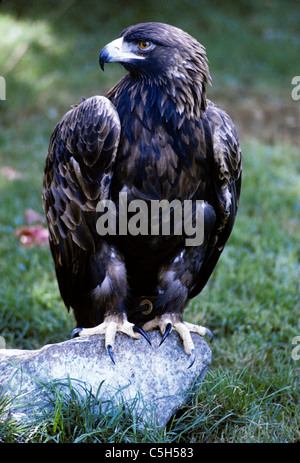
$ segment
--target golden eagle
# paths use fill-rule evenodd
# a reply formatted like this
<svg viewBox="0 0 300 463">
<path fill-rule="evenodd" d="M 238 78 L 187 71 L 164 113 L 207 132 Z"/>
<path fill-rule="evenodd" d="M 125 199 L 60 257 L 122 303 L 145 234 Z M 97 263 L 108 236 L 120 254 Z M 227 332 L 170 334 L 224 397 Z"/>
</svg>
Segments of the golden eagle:
<svg viewBox="0 0 300 463">
<path fill-rule="evenodd" d="M 213 271 L 232 229 L 236 217 L 241 185 L 241 153 L 237 132 L 229 116 L 206 98 L 206 85 L 210 83 L 210 76 L 204 47 L 188 34 L 176 27 L 161 23 L 141 23 L 125 29 L 118 38 L 104 47 L 100 56 L 100 66 L 104 70 L 104 63 L 120 62 L 129 72 L 103 96 L 94 96 L 84 100 L 64 115 L 52 134 L 46 162 L 43 183 L 43 201 L 50 237 L 50 245 L 61 295 L 67 308 L 73 308 L 77 326 L 72 335 L 105 334 L 105 345 L 113 361 L 113 348 L 116 332 L 120 331 L 136 339 L 143 335 L 149 340 L 146 332 L 157 327 L 162 331 L 162 342 L 173 328 L 182 338 L 186 354 L 191 356 L 191 365 L 195 357 L 194 347 L 190 332 L 212 336 L 210 329 L 183 322 L 183 311 L 189 300 L 201 292 Z M 178 233 L 175 222 L 169 227 L 169 233 L 162 233 L 163 211 L 159 209 L 158 226 L 154 233 L 120 232 L 120 193 L 128 206 L 128 221 L 133 218 L 134 205 L 165 201 L 170 204 L 175 200 L 183 206 L 188 200 L 192 202 L 191 212 L 194 223 L 197 218 L 198 204 L 202 210 L 203 238 L 198 244 L 186 245 L 187 232 Z M 110 234 L 100 233 L 97 224 L 101 210 L 109 221 L 109 212 L 117 221 Z M 175 209 L 171 208 L 170 218 L 175 217 Z M 99 208 L 99 203 L 107 207 Z"/>
</svg>

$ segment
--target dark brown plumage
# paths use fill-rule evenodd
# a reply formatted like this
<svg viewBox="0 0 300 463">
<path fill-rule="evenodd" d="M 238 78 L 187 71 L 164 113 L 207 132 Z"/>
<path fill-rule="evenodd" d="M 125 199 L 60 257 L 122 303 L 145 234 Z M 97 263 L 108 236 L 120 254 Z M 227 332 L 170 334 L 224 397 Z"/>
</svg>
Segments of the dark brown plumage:
<svg viewBox="0 0 300 463">
<path fill-rule="evenodd" d="M 73 308 L 78 327 L 89 328 L 101 325 L 94 330 L 78 330 L 78 335 L 106 333 L 106 346 L 112 346 L 116 329 L 123 331 L 133 337 L 139 337 L 136 326 L 144 327 L 146 331 L 157 326 L 164 332 L 172 327 L 177 330 L 183 340 L 186 353 L 191 355 L 193 347 L 189 331 L 195 331 L 202 335 L 210 330 L 182 322 L 182 315 L 187 302 L 201 291 L 207 282 L 231 233 L 237 211 L 241 181 L 241 155 L 237 132 L 229 116 L 206 98 L 206 85 L 211 82 L 204 48 L 191 36 L 175 27 L 159 23 L 143 23 L 125 29 L 119 38 L 106 46 L 99 55 L 101 68 L 107 62 L 120 62 L 129 72 L 104 97 L 96 96 L 83 101 L 64 116 L 57 126 L 51 138 L 43 182 L 43 202 L 50 234 L 50 243 L 60 291 L 66 306 Z M 153 200 L 204 200 L 204 242 L 197 246 L 185 246 L 185 235 L 176 235 L 171 231 L 170 235 L 119 235 L 101 236 L 97 233 L 96 224 L 99 217 L 96 207 L 100 200 L 112 200 L 117 206 L 120 192 L 127 193 L 128 202 L 142 200 L 149 204 Z"/>
</svg>

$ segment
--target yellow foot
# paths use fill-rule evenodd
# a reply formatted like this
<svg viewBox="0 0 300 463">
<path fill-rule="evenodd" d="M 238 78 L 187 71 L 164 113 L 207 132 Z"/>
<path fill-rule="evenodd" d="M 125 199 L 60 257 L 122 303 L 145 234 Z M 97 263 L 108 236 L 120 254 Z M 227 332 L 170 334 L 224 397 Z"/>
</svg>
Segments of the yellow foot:
<svg viewBox="0 0 300 463">
<path fill-rule="evenodd" d="M 180 317 L 174 314 L 165 314 L 159 317 L 155 317 L 154 319 L 147 322 L 143 325 L 143 330 L 147 332 L 158 327 L 163 335 L 160 345 L 162 344 L 170 332 L 174 329 L 178 333 L 181 338 L 183 342 L 184 349 L 186 354 L 191 356 L 191 362 L 188 368 L 192 366 L 195 360 L 195 349 L 193 341 L 190 333 L 194 332 L 201 336 L 209 335 L 211 342 L 213 338 L 211 331 L 207 328 L 197 325 L 192 324 L 187 322 L 181 321 Z"/>
<path fill-rule="evenodd" d="M 72 338 L 79 336 L 79 337 L 95 335 L 104 334 L 105 336 L 105 346 L 110 356 L 113 363 L 115 363 L 113 353 L 115 338 L 117 332 L 121 332 L 135 339 L 139 339 L 142 334 L 147 340 L 151 344 L 149 339 L 145 332 L 139 327 L 128 321 L 125 314 L 118 315 L 110 315 L 106 316 L 104 320 L 101 324 L 91 328 L 76 328 L 72 333 Z"/>
</svg>

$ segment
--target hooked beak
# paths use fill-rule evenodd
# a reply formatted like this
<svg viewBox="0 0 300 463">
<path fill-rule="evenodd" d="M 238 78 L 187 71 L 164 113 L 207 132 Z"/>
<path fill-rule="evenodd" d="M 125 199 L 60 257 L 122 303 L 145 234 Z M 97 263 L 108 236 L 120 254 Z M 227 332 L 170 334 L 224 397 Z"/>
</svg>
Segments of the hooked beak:
<svg viewBox="0 0 300 463">
<path fill-rule="evenodd" d="M 99 63 L 102 70 L 104 71 L 104 64 L 108 62 L 114 62 L 125 63 L 129 62 L 133 60 L 139 60 L 146 59 L 142 56 L 137 54 L 133 51 L 134 44 L 129 43 L 124 41 L 122 36 L 106 45 L 101 52 L 99 59 Z"/>
</svg>

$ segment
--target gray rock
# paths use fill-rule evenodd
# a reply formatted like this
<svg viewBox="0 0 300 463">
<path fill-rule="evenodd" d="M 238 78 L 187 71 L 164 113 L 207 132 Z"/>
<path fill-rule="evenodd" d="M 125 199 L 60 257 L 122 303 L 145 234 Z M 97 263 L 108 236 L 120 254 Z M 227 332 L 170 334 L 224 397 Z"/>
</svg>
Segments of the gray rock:
<svg viewBox="0 0 300 463">
<path fill-rule="evenodd" d="M 182 343 L 177 333 L 173 331 L 159 348 L 161 335 L 157 329 L 148 333 L 152 344 L 151 347 L 142 336 L 139 340 L 134 340 L 121 333 L 117 334 L 114 351 L 116 365 L 113 364 L 104 347 L 104 336 L 95 336 L 80 338 L 45 346 L 38 350 L 26 350 L 0 349 L 0 396 L 4 394 L 14 399 L 10 407 L 10 416 L 14 418 L 36 418 L 42 410 L 50 406 L 49 394 L 55 384 L 70 392 L 70 386 L 79 393 L 86 396 L 87 390 L 97 395 L 103 412 L 112 404 L 117 405 L 123 404 L 143 423 L 150 423 L 159 426 L 165 426 L 169 420 L 182 405 L 188 401 L 192 388 L 203 380 L 211 361 L 211 351 L 204 339 L 194 333 L 192 336 L 196 350 L 196 359 L 194 365 L 188 370 L 190 359 L 184 352 Z"/>
</svg>

